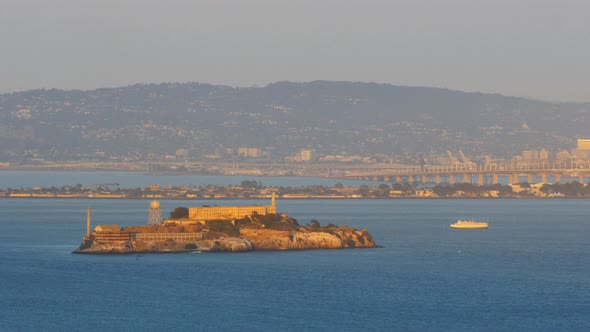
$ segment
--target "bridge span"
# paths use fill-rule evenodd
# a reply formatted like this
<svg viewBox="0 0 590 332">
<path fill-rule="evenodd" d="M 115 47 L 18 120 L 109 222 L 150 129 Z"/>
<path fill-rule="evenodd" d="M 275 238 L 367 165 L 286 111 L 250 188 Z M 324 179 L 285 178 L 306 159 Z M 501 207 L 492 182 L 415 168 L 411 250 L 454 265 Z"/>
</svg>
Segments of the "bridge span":
<svg viewBox="0 0 590 332">
<path fill-rule="evenodd" d="M 468 183 L 482 185 L 500 183 L 500 178 L 504 178 L 508 184 L 515 184 L 523 182 L 534 183 L 540 182 L 545 183 L 570 182 L 577 181 L 584 184 L 590 177 L 590 168 L 579 165 L 547 165 L 536 166 L 520 165 L 508 165 L 504 166 L 490 165 L 481 165 L 469 167 L 461 165 L 411 167 L 394 169 L 377 169 L 349 171 L 342 177 L 348 179 L 374 181 L 420 183 L 433 183 L 437 184 L 446 183 L 452 184 L 459 183 Z"/>
</svg>

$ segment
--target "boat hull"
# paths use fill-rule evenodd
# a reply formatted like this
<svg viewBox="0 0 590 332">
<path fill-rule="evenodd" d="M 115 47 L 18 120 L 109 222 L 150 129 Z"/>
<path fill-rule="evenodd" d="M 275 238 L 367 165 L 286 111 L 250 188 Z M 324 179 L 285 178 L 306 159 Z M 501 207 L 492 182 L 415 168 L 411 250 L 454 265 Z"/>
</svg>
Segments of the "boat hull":
<svg viewBox="0 0 590 332">
<path fill-rule="evenodd" d="M 454 229 L 487 229 L 488 227 L 488 225 L 455 225 L 453 224 L 449 226 Z"/>
</svg>

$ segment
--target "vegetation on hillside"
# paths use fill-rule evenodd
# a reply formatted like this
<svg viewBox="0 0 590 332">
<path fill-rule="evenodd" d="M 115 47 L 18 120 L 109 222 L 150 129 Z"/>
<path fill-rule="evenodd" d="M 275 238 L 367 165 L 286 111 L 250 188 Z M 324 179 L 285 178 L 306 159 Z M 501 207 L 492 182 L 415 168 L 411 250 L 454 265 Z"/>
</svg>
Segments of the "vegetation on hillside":
<svg viewBox="0 0 590 332">
<path fill-rule="evenodd" d="M 170 219 L 177 219 L 188 218 L 189 216 L 189 209 L 186 207 L 177 207 L 177 208 L 170 212 Z"/>
<path fill-rule="evenodd" d="M 231 221 L 227 220 L 211 220 L 206 223 L 207 227 L 208 227 L 210 232 L 217 232 L 226 234 L 229 236 L 236 237 L 240 236 L 240 228 L 238 225 L 234 225 Z"/>
<path fill-rule="evenodd" d="M 588 132 L 590 104 L 544 102 L 491 94 L 471 93 L 432 88 L 408 87 L 369 83 L 317 81 L 302 83 L 281 82 L 258 88 L 236 88 L 195 83 L 140 84 L 118 88 L 99 89 L 90 91 L 34 90 L 0 95 L 0 161 L 27 162 L 42 160 L 125 160 L 130 157 L 137 161 L 159 160 L 181 148 L 178 158 L 200 158 L 211 155 L 238 161 L 247 158 L 234 151 L 241 147 L 264 147 L 272 151 L 271 158 L 279 161 L 303 148 L 311 148 L 322 154 L 372 156 L 379 154 L 393 155 L 405 162 L 415 159 L 417 153 L 431 151 L 441 154 L 448 150 L 462 150 L 467 153 L 487 153 L 510 157 L 526 149 L 541 146 L 554 151 L 572 146 L 576 137 Z M 521 128 L 524 120 L 531 130 Z"/>
</svg>

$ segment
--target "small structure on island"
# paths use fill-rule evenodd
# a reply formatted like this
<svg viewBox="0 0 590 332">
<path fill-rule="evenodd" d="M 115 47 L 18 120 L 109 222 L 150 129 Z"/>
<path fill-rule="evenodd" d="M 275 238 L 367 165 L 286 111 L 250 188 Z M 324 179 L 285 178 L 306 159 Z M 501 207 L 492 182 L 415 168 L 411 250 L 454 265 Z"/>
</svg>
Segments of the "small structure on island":
<svg viewBox="0 0 590 332">
<path fill-rule="evenodd" d="M 115 224 L 100 224 L 102 225 L 97 225 L 94 230 L 94 232 L 116 232 L 120 231 L 121 227 Z"/>
<path fill-rule="evenodd" d="M 87 225 L 86 236 L 83 237 L 83 241 L 90 241 L 92 240 L 91 235 L 91 211 L 89 205 L 87 208 Z"/>
<path fill-rule="evenodd" d="M 160 205 L 159 201 L 155 200 L 151 202 L 150 201 L 149 210 L 148 221 L 148 225 L 161 225 L 162 223 L 162 217 L 161 212 Z"/>
</svg>

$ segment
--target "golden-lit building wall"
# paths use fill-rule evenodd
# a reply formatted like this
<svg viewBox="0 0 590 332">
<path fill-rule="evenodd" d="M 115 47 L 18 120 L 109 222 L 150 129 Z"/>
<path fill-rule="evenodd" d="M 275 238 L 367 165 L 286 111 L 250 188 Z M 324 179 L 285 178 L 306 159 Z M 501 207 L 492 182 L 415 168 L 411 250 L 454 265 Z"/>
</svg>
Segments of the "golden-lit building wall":
<svg viewBox="0 0 590 332">
<path fill-rule="evenodd" d="M 189 207 L 189 219 L 198 221 L 215 220 L 222 219 L 220 220 L 239 219 L 256 214 L 262 215 L 271 214 L 276 214 L 276 198 L 274 192 L 272 195 L 271 205 L 263 206 L 259 205 L 247 206 L 226 206 L 204 207 Z"/>
<path fill-rule="evenodd" d="M 590 150 L 590 139 L 578 139 L 577 142 L 577 150 Z"/>
<path fill-rule="evenodd" d="M 271 205 L 269 206 L 227 206 L 205 207 L 189 207 L 189 219 L 194 220 L 215 220 L 220 219 L 224 220 L 231 219 L 238 219 L 255 214 L 263 215 L 276 213 L 276 207 Z"/>
</svg>

